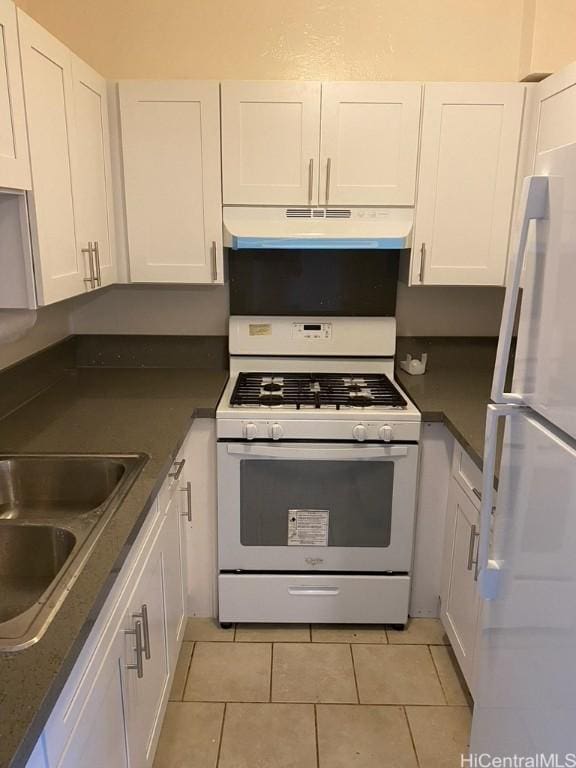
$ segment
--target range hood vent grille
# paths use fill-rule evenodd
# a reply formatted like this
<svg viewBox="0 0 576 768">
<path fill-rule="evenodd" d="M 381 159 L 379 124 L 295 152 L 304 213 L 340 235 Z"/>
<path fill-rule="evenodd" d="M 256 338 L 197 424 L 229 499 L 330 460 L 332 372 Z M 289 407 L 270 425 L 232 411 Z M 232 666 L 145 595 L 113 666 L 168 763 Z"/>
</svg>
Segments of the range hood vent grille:
<svg viewBox="0 0 576 768">
<path fill-rule="evenodd" d="M 348 219 L 352 217 L 351 209 L 332 209 L 310 208 L 286 208 L 286 218 L 293 219 Z"/>
</svg>

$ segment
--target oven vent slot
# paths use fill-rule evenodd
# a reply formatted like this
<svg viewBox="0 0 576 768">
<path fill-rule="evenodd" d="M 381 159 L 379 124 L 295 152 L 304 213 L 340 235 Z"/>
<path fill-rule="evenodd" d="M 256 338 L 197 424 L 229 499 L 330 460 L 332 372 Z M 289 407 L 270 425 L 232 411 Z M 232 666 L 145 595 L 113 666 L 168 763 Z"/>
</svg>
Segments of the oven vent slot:
<svg viewBox="0 0 576 768">
<path fill-rule="evenodd" d="M 328 219 L 332 218 L 343 219 L 347 219 L 351 218 L 351 209 L 326 209 L 325 214 Z"/>
</svg>

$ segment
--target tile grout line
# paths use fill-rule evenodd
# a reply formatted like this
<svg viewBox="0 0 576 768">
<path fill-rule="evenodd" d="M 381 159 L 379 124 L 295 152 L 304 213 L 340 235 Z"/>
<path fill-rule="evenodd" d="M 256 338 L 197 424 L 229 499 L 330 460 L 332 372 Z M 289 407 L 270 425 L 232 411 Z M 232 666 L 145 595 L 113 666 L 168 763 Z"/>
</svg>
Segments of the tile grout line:
<svg viewBox="0 0 576 768">
<path fill-rule="evenodd" d="M 406 705 L 402 705 L 401 709 L 402 708 L 408 729 L 409 734 L 414 753 L 416 761 L 417 766 L 420 766 L 420 761 L 415 741 L 410 722 L 406 708 Z"/>
<path fill-rule="evenodd" d="M 449 706 L 448 698 L 446 692 L 442 683 L 441 677 L 433 656 L 430 645 L 427 645 L 426 647 L 432 662 L 432 666 L 436 675 L 438 681 L 445 701 L 445 706 Z"/>
<path fill-rule="evenodd" d="M 359 688 L 358 683 L 356 670 L 352 643 L 350 643 L 349 648 L 351 657 L 353 673 L 355 685 L 356 694 L 357 698 L 357 704 L 360 704 Z"/>
<path fill-rule="evenodd" d="M 270 671 L 269 697 L 269 702 L 272 703 L 272 695 L 273 673 L 274 648 L 275 644 L 276 643 L 272 642 L 271 645 Z"/>
<path fill-rule="evenodd" d="M 221 725 L 220 730 L 218 747 L 216 759 L 215 768 L 218 768 L 220 761 L 222 747 L 224 728 L 225 720 L 227 712 L 227 704 L 225 701 L 224 705 Z"/>
<path fill-rule="evenodd" d="M 196 643 L 197 642 L 193 641 L 192 646 L 192 651 L 190 655 L 190 659 L 187 668 L 184 683 L 181 702 L 185 701 L 184 697 L 186 693 L 186 690 L 192 664 L 192 661 L 196 647 Z"/>
<path fill-rule="evenodd" d="M 319 746 L 318 731 L 317 707 L 316 702 L 313 704 L 314 712 L 314 718 L 315 736 L 316 758 L 316 764 L 317 768 L 320 768 Z"/>
</svg>

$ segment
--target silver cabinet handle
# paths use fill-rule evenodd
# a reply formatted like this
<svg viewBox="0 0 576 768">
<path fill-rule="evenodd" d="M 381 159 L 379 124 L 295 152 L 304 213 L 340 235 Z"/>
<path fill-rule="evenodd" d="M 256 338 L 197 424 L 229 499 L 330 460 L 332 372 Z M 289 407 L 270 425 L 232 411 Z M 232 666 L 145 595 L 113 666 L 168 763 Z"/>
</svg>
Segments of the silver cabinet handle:
<svg viewBox="0 0 576 768">
<path fill-rule="evenodd" d="M 212 241 L 211 250 L 211 257 L 212 277 L 212 281 L 216 283 L 218 275 L 217 272 L 217 246 L 216 241 Z"/>
<path fill-rule="evenodd" d="M 424 241 L 421 245 L 420 254 L 421 258 L 420 263 L 420 269 L 419 276 L 420 284 L 424 282 L 425 269 L 426 251 L 426 245 Z"/>
<path fill-rule="evenodd" d="M 94 241 L 92 245 L 93 247 L 93 256 L 95 264 L 96 279 L 98 287 L 102 286 L 101 268 L 100 259 L 99 249 L 99 245 L 98 241 Z"/>
<path fill-rule="evenodd" d="M 135 663 L 126 665 L 126 669 L 135 669 L 137 672 L 137 677 L 141 679 L 144 675 L 143 662 L 143 647 L 142 628 L 142 624 L 140 621 L 136 621 L 133 630 L 125 630 L 125 634 L 135 636 L 135 645 L 134 649 L 135 655 Z"/>
<path fill-rule="evenodd" d="M 185 464 L 187 460 L 183 459 L 182 460 L 174 462 L 175 470 L 169 472 L 168 476 L 174 480 L 178 480 L 181 474 Z"/>
<path fill-rule="evenodd" d="M 192 482 L 188 481 L 185 488 L 179 489 L 187 494 L 187 507 L 186 511 L 180 513 L 182 516 L 186 517 L 188 522 L 192 524 Z"/>
<path fill-rule="evenodd" d="M 326 175 L 325 198 L 325 202 L 327 206 L 329 202 L 330 189 L 331 175 L 331 168 L 332 162 L 329 156 L 327 160 L 326 171 Z"/>
<path fill-rule="evenodd" d="M 90 277 L 84 278 L 84 283 L 88 285 L 92 288 L 96 288 L 96 280 L 94 264 L 93 257 L 93 245 L 92 241 L 90 241 L 87 248 L 82 248 L 81 251 L 82 254 L 87 255 L 90 274 Z"/>
<path fill-rule="evenodd" d="M 150 637 L 148 613 L 147 604 L 142 604 L 140 612 L 132 614 L 133 618 L 137 619 L 141 619 L 142 623 L 143 639 L 143 652 L 146 660 L 151 660 L 151 654 Z"/>
<path fill-rule="evenodd" d="M 314 161 L 311 157 L 309 161 L 308 172 L 308 202 L 311 206 L 313 198 L 313 189 L 314 167 Z"/>
<path fill-rule="evenodd" d="M 468 554 L 467 570 L 471 571 L 474 564 L 475 564 L 474 557 L 474 552 L 476 540 L 478 533 L 476 525 L 472 525 L 470 531 L 469 549 Z"/>
</svg>

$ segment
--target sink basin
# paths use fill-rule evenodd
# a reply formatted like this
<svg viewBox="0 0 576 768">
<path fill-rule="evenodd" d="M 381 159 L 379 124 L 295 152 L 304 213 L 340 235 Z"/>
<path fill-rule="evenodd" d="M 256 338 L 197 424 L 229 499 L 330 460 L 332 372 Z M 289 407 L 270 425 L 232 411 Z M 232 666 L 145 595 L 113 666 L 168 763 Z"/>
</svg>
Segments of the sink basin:
<svg viewBox="0 0 576 768">
<path fill-rule="evenodd" d="M 29 526 L 7 525 L 0 528 L 0 622 L 5 622 L 24 612 L 34 605 L 57 576 L 73 550 L 77 538 L 69 531 L 53 526 Z"/>
<path fill-rule="evenodd" d="M 41 456 L 16 457 L 0 457 L 0 519 L 11 519 L 35 517 L 49 517 L 55 515 L 81 514 L 103 505 L 115 489 L 126 471 L 126 460 L 98 457 Z"/>
<path fill-rule="evenodd" d="M 14 651 L 27 647 L 40 639 L 79 575 L 104 528 L 112 518 L 148 458 L 140 454 L 102 455 L 39 455 L 0 455 L 0 650 Z"/>
</svg>

